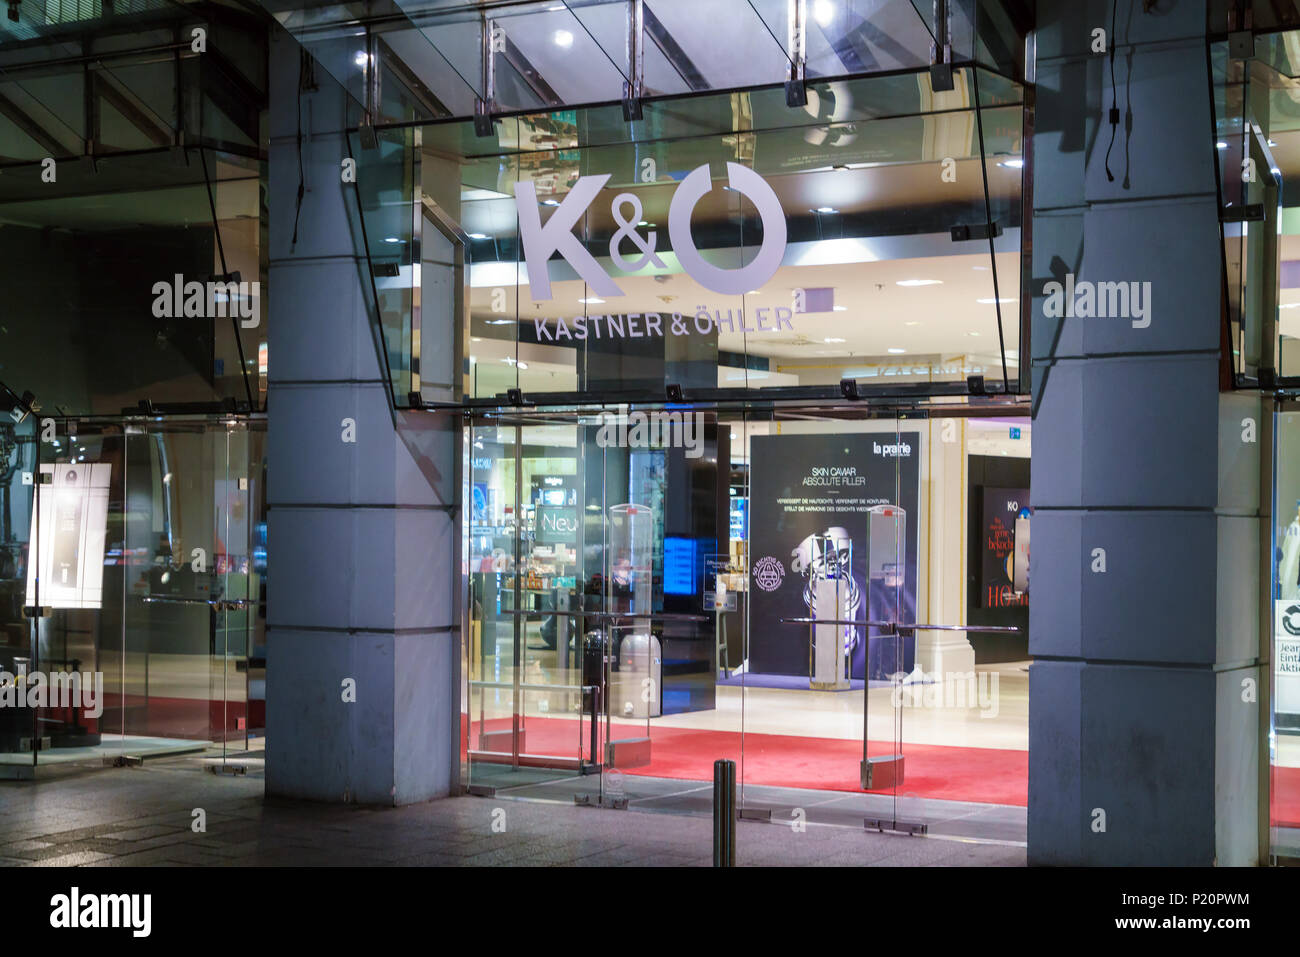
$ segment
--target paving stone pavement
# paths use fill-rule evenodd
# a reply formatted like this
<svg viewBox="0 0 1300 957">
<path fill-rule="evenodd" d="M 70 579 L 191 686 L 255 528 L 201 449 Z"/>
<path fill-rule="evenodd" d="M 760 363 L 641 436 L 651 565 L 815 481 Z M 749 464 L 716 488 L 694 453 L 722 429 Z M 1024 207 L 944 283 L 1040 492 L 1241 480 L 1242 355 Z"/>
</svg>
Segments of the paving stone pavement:
<svg viewBox="0 0 1300 957">
<path fill-rule="evenodd" d="M 201 760 L 191 758 L 150 761 L 140 768 L 58 770 L 34 782 L 0 782 L 0 866 L 142 866 L 146 865 L 275 866 L 387 865 L 414 866 L 709 866 L 712 861 L 712 821 L 707 817 L 599 809 L 497 798 L 457 797 L 398 808 L 373 808 L 264 800 L 262 774 L 255 770 L 243 776 L 209 774 Z M 771 823 L 740 821 L 736 832 L 738 866 L 1024 866 L 1025 847 L 871 833 L 850 828 L 810 825 L 804 833 Z M 194 811 L 200 807 L 206 813 L 206 832 L 193 831 Z"/>
</svg>

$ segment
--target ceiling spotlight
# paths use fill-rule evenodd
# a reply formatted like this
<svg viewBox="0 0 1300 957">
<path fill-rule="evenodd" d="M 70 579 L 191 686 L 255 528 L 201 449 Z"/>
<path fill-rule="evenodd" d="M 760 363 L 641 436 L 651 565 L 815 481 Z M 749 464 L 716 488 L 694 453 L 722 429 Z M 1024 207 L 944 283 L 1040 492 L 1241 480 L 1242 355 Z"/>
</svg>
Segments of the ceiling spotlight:
<svg viewBox="0 0 1300 957">
<path fill-rule="evenodd" d="M 843 338 L 829 337 L 823 339 L 823 342 L 829 344 L 844 343 L 847 341 Z"/>
<path fill-rule="evenodd" d="M 542 201 L 542 205 L 551 206 L 553 207 L 561 205 L 559 201 L 554 199 L 547 199 Z"/>
<path fill-rule="evenodd" d="M 902 348 L 888 348 L 887 351 L 890 354 L 903 354 L 907 351 Z"/>
<path fill-rule="evenodd" d="M 812 7 L 812 16 L 819 26 L 826 27 L 830 25 L 835 15 L 835 7 L 831 0 L 814 0 Z"/>
<path fill-rule="evenodd" d="M 394 244 L 400 243 L 403 241 L 397 237 L 386 237 L 384 241 L 385 243 Z"/>
<path fill-rule="evenodd" d="M 1223 150 L 1227 148 L 1228 144 L 1224 141 L 1217 141 L 1215 145 L 1216 145 L 1216 149 Z"/>
<path fill-rule="evenodd" d="M 847 311 L 848 307 L 841 305 L 834 305 L 832 311 L 837 312 Z"/>
<path fill-rule="evenodd" d="M 822 206 L 814 209 L 813 212 L 821 214 L 833 214 L 838 213 L 838 210 L 832 207 L 826 206 Z"/>
<path fill-rule="evenodd" d="M 556 31 L 553 36 L 554 44 L 562 48 L 568 48 L 573 45 L 574 37 L 570 31 L 561 29 Z"/>
<path fill-rule="evenodd" d="M 590 304 L 603 304 L 606 300 L 596 297 L 580 298 L 579 303 Z"/>
<path fill-rule="evenodd" d="M 942 280 L 926 279 L 910 279 L 906 280 L 897 281 L 897 285 L 905 287 L 914 287 L 941 284 Z"/>
<path fill-rule="evenodd" d="M 488 234 L 480 233 L 468 233 L 468 238 L 476 240 L 481 240 L 489 238 Z"/>
</svg>

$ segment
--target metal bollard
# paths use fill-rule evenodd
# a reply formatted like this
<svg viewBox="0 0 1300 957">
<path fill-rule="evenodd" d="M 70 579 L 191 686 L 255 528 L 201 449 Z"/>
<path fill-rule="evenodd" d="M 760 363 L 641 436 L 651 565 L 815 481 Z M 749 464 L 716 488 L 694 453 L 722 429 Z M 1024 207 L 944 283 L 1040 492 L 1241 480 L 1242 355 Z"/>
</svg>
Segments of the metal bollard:
<svg viewBox="0 0 1300 957">
<path fill-rule="evenodd" d="M 736 798 L 736 766 L 733 760 L 716 760 L 714 764 L 713 823 L 713 867 L 735 867 Z"/>
</svg>

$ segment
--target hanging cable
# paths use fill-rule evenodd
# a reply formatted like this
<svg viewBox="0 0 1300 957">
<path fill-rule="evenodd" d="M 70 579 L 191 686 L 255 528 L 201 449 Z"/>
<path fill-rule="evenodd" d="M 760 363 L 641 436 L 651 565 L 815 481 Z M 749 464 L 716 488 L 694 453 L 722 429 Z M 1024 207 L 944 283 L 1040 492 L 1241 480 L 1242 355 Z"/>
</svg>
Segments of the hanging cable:
<svg viewBox="0 0 1300 957">
<path fill-rule="evenodd" d="M 297 126 L 296 143 L 299 177 L 296 198 L 294 226 L 291 241 L 291 253 L 296 246 L 300 215 L 305 193 L 305 180 L 303 164 L 302 103 L 304 91 L 310 86 L 310 70 L 309 53 L 305 50 L 300 50 L 300 68 L 297 101 Z"/>
<path fill-rule="evenodd" d="M 1117 102 L 1117 89 L 1115 73 L 1115 58 L 1116 48 L 1115 35 L 1117 8 L 1118 0 L 1112 0 L 1112 10 L 1111 29 L 1107 38 L 1112 99 L 1112 105 L 1109 111 L 1109 121 L 1112 128 L 1111 137 L 1104 163 L 1106 175 L 1109 182 L 1113 182 L 1115 178 L 1109 167 L 1109 159 L 1115 143 L 1120 117 Z"/>
</svg>

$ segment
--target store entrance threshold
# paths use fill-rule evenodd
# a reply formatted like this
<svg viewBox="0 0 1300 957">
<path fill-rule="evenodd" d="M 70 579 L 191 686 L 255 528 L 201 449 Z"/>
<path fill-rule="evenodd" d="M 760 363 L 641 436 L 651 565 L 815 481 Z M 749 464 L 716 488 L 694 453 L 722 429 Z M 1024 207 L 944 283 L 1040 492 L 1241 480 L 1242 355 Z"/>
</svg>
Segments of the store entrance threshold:
<svg viewBox="0 0 1300 957">
<path fill-rule="evenodd" d="M 1021 846 L 1027 842 L 1027 809 L 1023 807 L 865 793 L 750 785 L 737 794 L 742 816 L 789 827 L 800 821 L 809 825 L 863 828 L 866 819 L 887 820 L 904 819 L 926 825 L 928 837 Z M 602 785 L 599 777 L 548 776 L 539 769 L 503 767 L 475 789 L 478 794 L 507 799 L 601 807 Z M 625 801 L 627 811 L 708 816 L 713 810 L 712 783 L 663 778 L 637 777 L 636 794 Z M 606 800 L 613 796 L 607 781 L 603 792 Z"/>
</svg>

